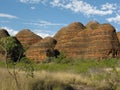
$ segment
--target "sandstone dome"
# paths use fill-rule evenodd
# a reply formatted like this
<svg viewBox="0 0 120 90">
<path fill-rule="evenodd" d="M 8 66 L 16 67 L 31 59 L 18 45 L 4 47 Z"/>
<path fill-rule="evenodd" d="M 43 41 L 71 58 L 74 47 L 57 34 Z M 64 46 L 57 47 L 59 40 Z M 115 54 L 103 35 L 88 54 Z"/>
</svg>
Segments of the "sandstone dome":
<svg viewBox="0 0 120 90">
<path fill-rule="evenodd" d="M 72 38 L 72 39 L 65 43 L 60 43 L 56 45 L 56 50 L 57 48 L 60 52 L 64 52 L 67 57 L 77 58 L 86 59 L 101 59 L 110 58 L 119 57 L 120 49 L 119 42 L 117 37 L 115 28 L 112 25 L 108 24 L 100 24 L 98 27 L 93 30 L 88 28 L 84 30 L 83 30 L 76 35 L 76 37 Z"/>
<path fill-rule="evenodd" d="M 72 23 L 67 26 L 62 28 L 55 34 L 54 38 L 57 40 L 66 39 L 70 39 L 77 35 L 77 33 L 84 29 L 85 29 L 85 27 L 82 23 L 78 22 L 73 22 L 75 23 Z M 58 42 L 59 42 L 59 41 L 58 40 Z"/>
<path fill-rule="evenodd" d="M 46 53 L 47 54 L 46 52 L 49 51 L 50 57 L 54 57 L 54 48 L 57 42 L 56 40 L 51 37 L 47 37 L 38 42 L 32 45 L 26 52 L 27 53 L 25 53 L 28 58 L 34 60 L 35 62 L 39 62 L 44 61 L 47 57 Z"/>
<path fill-rule="evenodd" d="M 42 38 L 34 33 L 28 29 L 24 29 L 22 30 L 16 34 L 16 37 L 20 42 L 23 46 L 25 50 L 29 48 L 32 44 L 34 44 L 42 39 Z"/>
</svg>

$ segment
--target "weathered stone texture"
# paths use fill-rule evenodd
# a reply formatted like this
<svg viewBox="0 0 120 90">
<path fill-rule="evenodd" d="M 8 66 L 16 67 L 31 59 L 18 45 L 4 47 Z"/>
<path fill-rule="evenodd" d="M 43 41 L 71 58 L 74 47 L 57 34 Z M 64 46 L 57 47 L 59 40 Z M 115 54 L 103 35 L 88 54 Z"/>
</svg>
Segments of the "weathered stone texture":
<svg viewBox="0 0 120 90">
<path fill-rule="evenodd" d="M 73 22 L 75 23 L 72 23 L 66 27 L 63 28 L 58 31 L 54 37 L 57 41 L 57 45 L 56 48 L 59 47 L 61 47 L 64 43 L 68 42 L 75 37 L 78 33 L 84 29 L 85 29 L 85 27 L 82 23 L 78 22 Z"/>
<path fill-rule="evenodd" d="M 98 25 L 94 30 L 91 28 L 87 28 L 80 32 L 71 40 L 67 42 L 62 44 L 63 45 L 56 45 L 56 49 L 60 50 L 60 52 L 64 52 L 66 55 L 66 56 L 74 58 L 91 59 L 100 59 L 109 58 L 118 57 L 119 49 L 119 43 L 116 33 L 115 29 L 112 25 L 108 24 L 100 24 L 102 25 Z"/>
<path fill-rule="evenodd" d="M 25 55 L 30 59 L 34 60 L 35 62 L 39 62 L 43 61 L 48 57 L 58 57 L 56 56 L 60 53 L 58 52 L 64 52 L 64 54 L 68 57 L 74 58 L 89 59 L 97 59 L 116 58 L 120 58 L 120 33 L 116 33 L 116 31 L 114 27 L 112 25 L 108 24 L 101 24 L 96 21 L 90 21 L 84 26 L 82 23 L 78 22 L 71 23 L 71 24 L 65 27 L 64 27 L 57 32 L 53 38 L 51 37 L 47 37 L 43 39 L 39 36 L 27 29 L 25 29 L 19 32 L 16 36 L 17 38 L 26 50 Z M 7 32 L 3 30 L 0 30 L 0 38 L 4 36 L 10 35 L 8 34 L 1 34 L 2 33 Z"/>
<path fill-rule="evenodd" d="M 31 31 L 29 29 L 25 29 L 21 31 L 17 34 L 16 33 L 16 37 L 20 42 L 23 46 L 26 51 L 32 44 L 34 44 L 42 39 L 41 37 L 35 34 Z"/>
<path fill-rule="evenodd" d="M 28 58 L 34 60 L 35 62 L 39 62 L 43 61 L 48 57 L 46 56 L 50 57 L 54 57 L 54 48 L 57 42 L 56 40 L 51 37 L 47 37 L 38 42 L 32 45 L 26 52 L 27 53 L 25 53 Z"/>
</svg>

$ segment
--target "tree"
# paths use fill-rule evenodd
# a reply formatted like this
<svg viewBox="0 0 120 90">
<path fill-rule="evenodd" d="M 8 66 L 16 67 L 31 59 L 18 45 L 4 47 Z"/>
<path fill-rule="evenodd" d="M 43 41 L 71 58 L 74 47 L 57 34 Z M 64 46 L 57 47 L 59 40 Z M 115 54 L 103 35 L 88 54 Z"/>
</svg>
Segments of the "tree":
<svg viewBox="0 0 120 90">
<path fill-rule="evenodd" d="M 5 37 L 0 39 L 0 53 L 1 51 L 4 57 L 5 64 L 8 72 L 13 78 L 15 81 L 17 88 L 17 90 L 21 90 L 20 87 L 18 79 L 17 75 L 18 77 L 18 73 L 19 74 L 17 69 L 16 66 L 20 61 L 20 58 L 22 63 L 22 64 L 20 68 L 20 70 L 21 70 L 25 71 L 26 75 L 32 77 L 33 77 L 33 73 L 34 69 L 33 63 L 25 57 L 23 58 L 22 59 L 23 53 L 24 51 L 22 46 L 18 40 L 14 37 L 12 37 L 8 36 L 10 37 Z M 12 63 L 13 68 L 12 70 L 9 68 L 10 60 Z"/>
<path fill-rule="evenodd" d="M 9 37 L 5 37 L 0 39 L 0 46 L 1 48 L 0 48 L 4 55 L 6 55 L 4 56 L 5 57 L 5 60 L 10 59 L 16 62 L 17 60 L 19 60 L 20 56 L 22 56 L 23 53 L 23 49 L 22 46 L 20 43 L 15 37 L 11 37 L 9 36 Z M 8 58 L 6 59 L 6 58 Z M 7 62 L 7 61 L 6 61 Z"/>
<path fill-rule="evenodd" d="M 4 52 L 1 54 L 4 54 L 4 59 L 7 70 L 9 73 L 14 79 L 16 83 L 17 89 L 20 90 L 20 89 L 17 77 L 16 67 L 15 67 L 17 62 L 19 62 L 21 55 L 22 57 L 23 51 L 22 47 L 19 42 L 15 37 L 12 37 L 8 36 L 10 37 L 5 37 L 0 39 L 0 48 L 1 52 Z M 13 68 L 14 66 L 13 71 L 13 72 L 10 71 L 9 66 L 9 61 L 12 60 L 13 62 Z"/>
</svg>

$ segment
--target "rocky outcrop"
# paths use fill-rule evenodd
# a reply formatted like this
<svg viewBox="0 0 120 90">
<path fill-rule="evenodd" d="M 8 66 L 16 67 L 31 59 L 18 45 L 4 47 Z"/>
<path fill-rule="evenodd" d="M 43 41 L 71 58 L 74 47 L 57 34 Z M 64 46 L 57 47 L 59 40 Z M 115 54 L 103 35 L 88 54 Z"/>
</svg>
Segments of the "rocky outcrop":
<svg viewBox="0 0 120 90">
<path fill-rule="evenodd" d="M 61 47 L 64 43 L 68 42 L 75 37 L 76 37 L 77 34 L 84 29 L 85 29 L 85 27 L 82 23 L 78 22 L 73 22 L 75 23 L 72 23 L 66 27 L 65 27 L 61 29 L 56 33 L 54 37 L 57 41 L 57 45 L 56 48 L 59 47 Z"/>
<path fill-rule="evenodd" d="M 112 25 L 108 24 L 99 24 L 97 23 L 96 27 L 94 29 L 90 27 L 88 27 L 94 24 L 92 23 L 93 24 L 88 24 L 86 25 L 86 29 L 85 29 L 80 32 L 73 38 L 69 41 L 65 43 L 64 43 L 61 45 L 56 45 L 56 49 L 60 50 L 60 52 L 64 52 L 67 57 L 77 58 L 86 59 L 100 59 L 109 58 L 118 57 L 120 48 L 118 39 L 116 33 L 115 29 Z"/>
<path fill-rule="evenodd" d="M 26 51 L 32 44 L 34 44 L 42 39 L 41 37 L 35 34 L 31 31 L 28 29 L 24 29 L 21 31 L 17 34 L 16 33 L 16 37 L 20 42 L 23 46 Z"/>
<path fill-rule="evenodd" d="M 34 60 L 35 62 L 39 62 L 43 61 L 48 57 L 55 57 L 56 55 L 55 56 L 55 52 L 54 48 L 57 42 L 56 40 L 51 37 L 47 37 L 38 42 L 34 44 L 27 50 L 25 54 L 27 58 L 28 57 L 30 59 Z"/>
<path fill-rule="evenodd" d="M 73 22 L 75 23 L 72 23 L 69 25 L 60 29 L 55 35 L 54 38 L 58 41 L 62 39 L 68 40 L 69 39 L 74 38 L 72 37 L 76 36 L 77 33 L 85 28 L 85 27 L 82 23 L 78 22 Z"/>
<path fill-rule="evenodd" d="M 35 61 L 36 62 L 40 62 L 46 60 L 47 58 L 56 57 L 62 52 L 66 55 L 66 57 L 76 58 L 85 59 L 97 59 L 116 58 L 120 58 L 120 33 L 116 33 L 116 31 L 114 27 L 110 24 L 101 24 L 96 21 L 90 21 L 84 26 L 82 23 L 78 22 L 71 23 L 71 24 L 65 27 L 64 27 L 57 32 L 53 38 L 51 37 L 47 37 L 43 39 L 39 36 L 27 29 L 25 29 L 19 32 L 16 36 L 16 37 L 20 42 L 23 46 L 26 51 L 25 53 L 26 57 Z M 9 36 L 9 34 L 5 31 L 7 30 L 0 30 L 0 34 L 1 34 L 0 38 L 5 36 Z"/>
</svg>

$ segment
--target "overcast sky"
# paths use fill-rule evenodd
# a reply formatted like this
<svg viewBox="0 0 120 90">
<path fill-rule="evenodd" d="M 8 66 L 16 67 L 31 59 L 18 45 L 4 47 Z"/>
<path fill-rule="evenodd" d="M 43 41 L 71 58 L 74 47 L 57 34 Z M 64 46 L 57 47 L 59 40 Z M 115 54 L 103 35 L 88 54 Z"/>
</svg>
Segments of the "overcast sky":
<svg viewBox="0 0 120 90">
<path fill-rule="evenodd" d="M 29 29 L 35 33 L 43 37 L 50 36 L 48 35 L 52 36 L 61 28 L 73 22 L 80 22 L 86 25 L 86 23 L 92 20 L 95 20 L 102 24 L 103 23 L 109 23 L 113 25 L 116 28 L 117 32 L 120 31 L 120 0 L 0 0 L 0 28 L 4 28 L 8 30 L 10 34 L 14 35 L 23 29 Z"/>
</svg>

